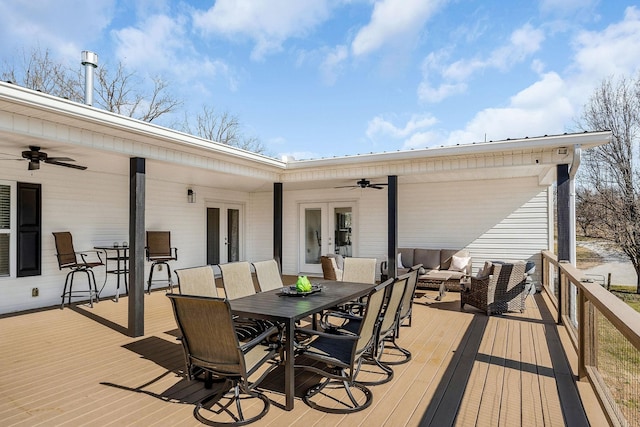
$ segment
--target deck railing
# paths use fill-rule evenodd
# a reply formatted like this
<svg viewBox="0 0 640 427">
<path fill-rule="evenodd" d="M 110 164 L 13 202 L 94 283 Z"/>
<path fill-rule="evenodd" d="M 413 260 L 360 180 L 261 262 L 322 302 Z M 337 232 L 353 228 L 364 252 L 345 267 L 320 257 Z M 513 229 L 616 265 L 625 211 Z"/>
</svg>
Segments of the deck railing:
<svg viewBox="0 0 640 427">
<path fill-rule="evenodd" d="M 554 254 L 548 251 L 543 251 L 541 276 L 543 285 L 555 305 L 558 323 L 566 327 L 578 355 L 578 375 L 580 379 L 590 381 L 611 424 L 615 426 L 640 426 L 640 314 L 599 284 L 591 280 L 579 270 L 566 262 L 559 262 Z"/>
</svg>

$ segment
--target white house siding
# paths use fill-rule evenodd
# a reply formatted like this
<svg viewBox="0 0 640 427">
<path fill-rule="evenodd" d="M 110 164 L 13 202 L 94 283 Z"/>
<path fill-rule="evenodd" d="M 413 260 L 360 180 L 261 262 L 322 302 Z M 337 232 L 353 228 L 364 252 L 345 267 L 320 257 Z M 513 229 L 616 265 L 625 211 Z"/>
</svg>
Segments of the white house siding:
<svg viewBox="0 0 640 427">
<path fill-rule="evenodd" d="M 0 180 L 14 183 L 18 181 L 42 184 L 42 272 L 41 276 L 15 278 L 15 266 L 12 266 L 12 277 L 0 277 L 3 297 L 0 301 L 0 313 L 5 313 L 55 305 L 59 304 L 67 269 L 60 272 L 55 255 L 56 251 L 52 232 L 71 231 L 76 251 L 89 250 L 96 246 L 128 241 L 129 213 L 129 174 L 96 173 L 90 170 L 81 171 L 50 165 L 43 165 L 39 171 L 27 171 L 27 162 L 5 161 L 0 170 Z M 193 204 L 187 203 L 186 192 L 188 186 L 186 179 L 175 173 L 169 176 L 148 161 L 146 179 L 146 198 L 145 225 L 147 230 L 171 230 L 172 246 L 178 247 L 178 260 L 171 263 L 172 269 L 204 264 L 206 260 L 206 206 L 209 201 L 223 201 L 241 204 L 245 209 L 245 217 L 251 211 L 249 193 L 236 191 L 220 190 L 213 187 L 195 186 L 197 202 Z M 102 295 L 107 297 L 115 295 L 116 277 L 110 274 Z M 104 284 L 105 269 L 100 267 L 95 269 L 98 289 Z M 86 288 L 85 277 L 77 276 L 74 285 L 75 289 Z M 37 286 L 39 290 L 39 297 L 31 297 L 31 290 Z M 148 274 L 151 263 L 145 262 L 145 278 Z M 245 227 L 245 235 L 254 232 Z M 264 218 L 262 222 L 269 222 L 270 218 Z M 129 163 L 127 158 L 122 158 L 123 162 Z M 163 272 L 156 277 L 165 277 Z M 125 287 L 121 282 L 121 293 Z M 254 255 L 248 249 L 247 254 Z"/>
<path fill-rule="evenodd" d="M 253 261 L 257 261 L 271 259 L 273 258 L 273 192 L 259 192 L 257 193 L 251 193 L 246 212 L 246 259 Z"/>
<path fill-rule="evenodd" d="M 488 260 L 532 260 L 539 264 L 541 250 L 549 249 L 549 215 L 547 205 L 547 187 L 539 187 L 537 177 L 502 180 L 485 180 L 405 185 L 399 188 L 399 247 L 446 248 L 467 248 L 472 256 L 474 273 Z"/>
</svg>

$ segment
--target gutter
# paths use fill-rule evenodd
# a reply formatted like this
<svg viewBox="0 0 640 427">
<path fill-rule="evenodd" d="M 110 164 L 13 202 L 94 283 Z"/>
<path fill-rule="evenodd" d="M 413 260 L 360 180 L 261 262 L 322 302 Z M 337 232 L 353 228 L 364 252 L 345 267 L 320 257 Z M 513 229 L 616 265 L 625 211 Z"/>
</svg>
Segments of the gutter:
<svg viewBox="0 0 640 427">
<path fill-rule="evenodd" d="M 569 171 L 569 184 L 570 188 L 569 190 L 570 194 L 569 207 L 569 222 L 570 232 L 569 255 L 569 262 L 575 267 L 577 262 L 576 247 L 577 244 L 576 239 L 576 202 L 575 179 L 578 170 L 581 162 L 581 144 L 575 144 L 573 151 L 573 159 Z"/>
</svg>

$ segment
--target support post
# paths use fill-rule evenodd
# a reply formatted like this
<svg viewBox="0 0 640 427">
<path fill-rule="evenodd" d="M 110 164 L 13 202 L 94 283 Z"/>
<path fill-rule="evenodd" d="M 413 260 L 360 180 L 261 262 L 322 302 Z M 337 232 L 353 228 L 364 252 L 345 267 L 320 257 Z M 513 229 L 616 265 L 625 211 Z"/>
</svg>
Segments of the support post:
<svg viewBox="0 0 640 427">
<path fill-rule="evenodd" d="M 281 272 L 282 272 L 282 243 L 283 221 L 283 183 L 274 183 L 273 206 L 273 256 L 277 263 Z"/>
<path fill-rule="evenodd" d="M 145 236 L 145 158 L 130 158 L 129 219 L 129 287 L 128 310 L 128 334 L 132 337 L 144 336 L 144 258 Z"/>
<path fill-rule="evenodd" d="M 398 194 L 397 176 L 391 174 L 388 178 L 388 243 L 387 254 L 388 278 L 397 277 L 397 245 L 398 223 L 397 216 Z"/>
<path fill-rule="evenodd" d="M 557 166 L 557 198 L 556 203 L 557 215 L 557 238 L 558 252 L 557 256 L 559 262 L 570 262 L 570 244 L 571 240 L 570 235 L 571 231 L 570 220 L 570 187 L 569 164 L 561 164 Z M 564 312 L 564 299 L 568 294 L 568 289 L 565 289 L 565 281 L 564 274 L 559 274 L 558 279 L 558 284 L 560 288 L 558 294 L 558 314 L 557 323 L 562 325 L 562 316 Z"/>
</svg>

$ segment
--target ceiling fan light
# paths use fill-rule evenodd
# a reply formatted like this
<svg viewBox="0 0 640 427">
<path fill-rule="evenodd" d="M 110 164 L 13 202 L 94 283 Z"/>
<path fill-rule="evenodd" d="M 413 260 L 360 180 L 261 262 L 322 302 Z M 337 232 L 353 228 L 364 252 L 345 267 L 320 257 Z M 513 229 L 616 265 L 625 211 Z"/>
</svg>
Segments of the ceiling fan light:
<svg viewBox="0 0 640 427">
<path fill-rule="evenodd" d="M 40 162 L 36 160 L 33 160 L 29 162 L 28 166 L 28 170 L 39 170 L 40 168 Z"/>
</svg>

